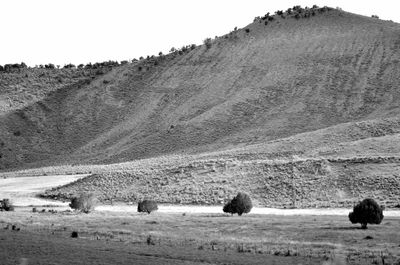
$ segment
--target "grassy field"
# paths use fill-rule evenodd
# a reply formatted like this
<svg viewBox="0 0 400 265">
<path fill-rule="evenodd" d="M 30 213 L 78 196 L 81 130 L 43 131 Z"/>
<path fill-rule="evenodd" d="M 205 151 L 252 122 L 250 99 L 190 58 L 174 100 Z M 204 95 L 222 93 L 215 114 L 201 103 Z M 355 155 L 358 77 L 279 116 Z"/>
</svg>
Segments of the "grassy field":
<svg viewBox="0 0 400 265">
<path fill-rule="evenodd" d="M 97 264 L 96 260 L 106 257 L 101 264 L 123 264 L 128 258 L 149 264 L 163 263 L 168 264 L 180 264 L 184 261 L 190 261 L 184 264 L 211 263 L 238 264 L 323 264 L 376 264 L 397 264 L 400 259 L 400 251 L 398 239 L 400 235 L 398 228 L 400 224 L 400 218 L 385 218 L 380 226 L 370 226 L 368 230 L 361 230 L 358 225 L 352 225 L 346 217 L 330 216 L 269 216 L 253 215 L 240 217 L 221 214 L 170 214 L 156 213 L 150 214 L 98 212 L 89 214 L 63 213 L 50 214 L 52 213 L 4 212 L 0 214 L 0 222 L 4 228 L 8 224 L 16 224 L 22 231 L 1 230 L 0 248 L 10 251 L 2 253 L 12 265 L 12 260 L 23 257 L 37 261 L 44 260 L 66 264 L 68 255 L 64 254 L 56 255 L 61 252 L 77 251 L 77 256 L 83 255 L 85 264 Z M 80 239 L 69 239 L 72 231 L 79 231 Z M 16 248 L 12 253 L 10 248 Z"/>
</svg>

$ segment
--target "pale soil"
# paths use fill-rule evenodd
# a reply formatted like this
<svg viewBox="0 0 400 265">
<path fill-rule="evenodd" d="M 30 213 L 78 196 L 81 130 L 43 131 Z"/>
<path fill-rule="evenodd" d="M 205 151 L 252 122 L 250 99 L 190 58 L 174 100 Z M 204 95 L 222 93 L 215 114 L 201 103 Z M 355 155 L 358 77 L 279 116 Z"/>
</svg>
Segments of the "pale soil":
<svg viewBox="0 0 400 265">
<path fill-rule="evenodd" d="M 83 174 L 84 175 L 63 175 L 51 176 L 29 177 L 10 178 L 6 178 L 0 179 L 0 199 L 7 198 L 11 199 L 11 200 L 15 206 L 27 206 L 31 205 L 36 206 L 48 205 L 61 206 L 67 206 L 67 203 L 65 203 L 58 201 L 41 199 L 36 197 L 37 194 L 45 190 L 50 188 L 59 186 L 64 185 L 76 180 L 88 176 Z"/>
</svg>

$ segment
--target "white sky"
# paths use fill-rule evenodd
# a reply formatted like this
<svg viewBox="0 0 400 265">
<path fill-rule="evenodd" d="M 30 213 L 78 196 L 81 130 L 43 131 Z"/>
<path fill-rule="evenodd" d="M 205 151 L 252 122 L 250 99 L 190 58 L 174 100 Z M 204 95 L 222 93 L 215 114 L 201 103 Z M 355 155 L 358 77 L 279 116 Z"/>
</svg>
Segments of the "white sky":
<svg viewBox="0 0 400 265">
<path fill-rule="evenodd" d="M 278 10 L 284 10 L 295 5 L 308 6 L 315 4 L 322 6 L 340 7 L 346 11 L 369 16 L 376 14 L 382 19 L 400 22 L 399 12 L 400 0 L 361 1 L 341 0 L 337 1 L 327 0 L 278 0 L 274 1 L 262 0 L 163 0 L 26 0 L 0 0 L 0 64 L 25 62 L 29 65 L 52 63 L 62 65 L 70 62 L 75 64 L 111 60 L 128 60 L 142 56 L 155 55 L 160 51 L 167 53 L 172 46 L 178 48 L 191 43 L 201 44 L 203 39 L 209 37 L 220 36 L 229 32 L 236 26 L 240 28 L 252 22 L 254 17 Z"/>
</svg>

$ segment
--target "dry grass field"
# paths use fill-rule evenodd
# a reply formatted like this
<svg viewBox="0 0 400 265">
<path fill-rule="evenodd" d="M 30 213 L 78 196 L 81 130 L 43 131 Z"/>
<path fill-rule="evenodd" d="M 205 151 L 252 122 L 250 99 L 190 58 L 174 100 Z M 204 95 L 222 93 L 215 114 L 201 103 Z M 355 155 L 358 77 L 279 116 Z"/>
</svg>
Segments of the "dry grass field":
<svg viewBox="0 0 400 265">
<path fill-rule="evenodd" d="M 369 230 L 361 230 L 358 225 L 352 225 L 347 217 L 333 216 L 274 216 L 250 215 L 241 217 L 222 214 L 167 214 L 155 212 L 151 214 L 99 212 L 87 214 L 65 213 L 33 213 L 16 211 L 18 212 L 0 214 L 0 223 L 4 228 L 8 224 L 16 224 L 20 231 L 0 230 L 1 259 L 8 262 L 1 264 L 11 264 L 21 258 L 27 258 L 31 264 L 86 264 L 123 264 L 134 262 L 138 264 L 318 264 L 396 264 L 400 261 L 399 234 L 398 228 L 400 224 L 400 218 L 385 218 L 380 226 L 369 226 Z M 80 234 L 78 239 L 70 238 L 72 230 Z"/>
</svg>

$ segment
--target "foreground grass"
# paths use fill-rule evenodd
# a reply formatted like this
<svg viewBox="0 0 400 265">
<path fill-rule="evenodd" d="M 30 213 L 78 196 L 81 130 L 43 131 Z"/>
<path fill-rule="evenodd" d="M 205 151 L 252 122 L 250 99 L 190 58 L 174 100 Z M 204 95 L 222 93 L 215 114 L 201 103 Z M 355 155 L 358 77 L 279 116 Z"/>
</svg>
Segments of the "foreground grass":
<svg viewBox="0 0 400 265">
<path fill-rule="evenodd" d="M 361 230 L 358 226 L 350 224 L 346 217 L 334 216 L 263 216 L 253 215 L 241 217 L 218 214 L 169 214 L 157 213 L 151 214 L 96 212 L 90 214 L 60 213 L 55 214 L 41 213 L 13 212 L 15 213 L 0 213 L 0 221 L 4 226 L 9 223 L 21 226 L 21 231 L 12 233 L 32 233 L 37 237 L 44 237 L 48 240 L 63 238 L 67 242 L 72 231 L 78 231 L 81 238 L 75 242 L 90 245 L 94 242 L 108 242 L 117 248 L 129 246 L 129 253 L 154 256 L 196 262 L 239 264 L 264 264 L 267 259 L 278 264 L 320 264 L 324 261 L 342 262 L 341 264 L 383 264 L 394 264 L 400 258 L 400 249 L 398 245 L 400 218 L 385 218 L 381 226 L 372 226 L 367 230 Z M 146 245 L 150 235 L 152 245 Z M 373 239 L 366 239 L 367 235 Z"/>
</svg>

